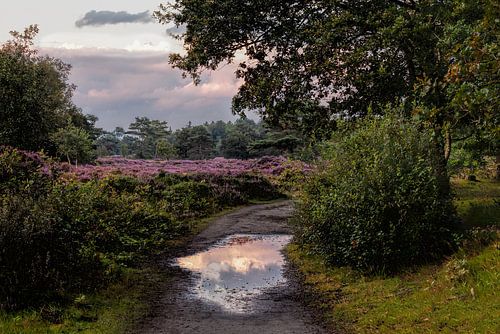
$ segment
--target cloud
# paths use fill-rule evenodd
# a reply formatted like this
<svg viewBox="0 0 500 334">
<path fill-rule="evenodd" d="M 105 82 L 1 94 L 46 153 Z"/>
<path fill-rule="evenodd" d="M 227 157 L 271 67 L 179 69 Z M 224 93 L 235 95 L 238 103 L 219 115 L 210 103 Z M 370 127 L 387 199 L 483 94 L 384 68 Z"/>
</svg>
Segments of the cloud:
<svg viewBox="0 0 500 334">
<path fill-rule="evenodd" d="M 72 65 L 70 81 L 78 86 L 73 100 L 84 112 L 96 115 L 99 119 L 98 125 L 110 131 L 116 126 L 127 127 L 137 115 L 167 121 L 174 129 L 183 127 L 190 121 L 194 124 L 220 120 L 227 121 L 237 119 L 231 112 L 231 100 L 241 83 L 234 75 L 235 65 L 228 65 L 216 71 L 203 75 L 201 84 L 195 87 L 189 79 L 183 79 L 180 71 L 172 68 L 168 62 L 168 54 L 155 52 L 130 52 L 123 50 L 108 50 L 87 48 L 70 50 L 66 49 L 45 48 L 41 51 L 59 58 Z"/>
<path fill-rule="evenodd" d="M 127 45 L 124 49 L 131 52 L 137 52 L 137 51 L 141 52 L 145 51 L 156 52 L 167 52 L 171 50 L 172 48 L 172 43 L 169 41 L 161 41 L 156 43 L 152 42 L 142 42 L 138 40 L 134 40 L 131 44 Z"/>
<path fill-rule="evenodd" d="M 166 34 L 171 36 L 175 36 L 184 34 L 186 31 L 186 27 L 183 25 L 179 26 L 175 26 L 166 29 Z"/>
<path fill-rule="evenodd" d="M 158 33 L 148 31 L 146 32 L 127 31 L 122 33 L 124 27 L 112 27 L 117 31 L 109 31 L 110 28 L 104 30 L 97 30 L 53 33 L 40 38 L 38 45 L 43 48 L 76 49 L 92 49 L 98 48 L 103 50 L 116 49 L 120 49 L 132 52 L 160 52 L 162 53 L 183 52 L 183 47 L 181 42 L 162 34 L 162 28 L 158 29 Z"/>
<path fill-rule="evenodd" d="M 123 23 L 142 23 L 144 24 L 154 22 L 150 12 L 148 11 L 141 12 L 136 14 L 132 14 L 125 11 L 120 11 L 116 12 L 112 11 L 99 11 L 93 10 L 86 13 L 83 18 L 80 19 L 75 22 L 76 27 L 81 28 L 87 26 L 96 26 L 111 25 Z"/>
</svg>

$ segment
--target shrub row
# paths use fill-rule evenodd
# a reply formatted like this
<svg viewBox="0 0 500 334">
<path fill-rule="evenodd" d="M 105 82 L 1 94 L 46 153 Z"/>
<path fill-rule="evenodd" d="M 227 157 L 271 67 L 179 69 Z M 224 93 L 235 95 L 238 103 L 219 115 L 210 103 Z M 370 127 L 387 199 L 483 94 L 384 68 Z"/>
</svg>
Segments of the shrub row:
<svg viewBox="0 0 500 334">
<path fill-rule="evenodd" d="M 136 265 L 141 258 L 154 252 L 164 250 L 169 241 L 189 232 L 189 221 L 209 215 L 226 207 L 242 204 L 254 199 L 271 199 L 281 196 L 266 178 L 255 175 L 226 176 L 208 175 L 178 175 L 164 174 L 147 181 L 125 176 L 114 176 L 84 182 L 64 180 L 58 177 L 61 171 L 58 166 L 40 155 L 3 147 L 0 151 L 0 308 L 14 308 L 67 296 L 72 293 L 100 287 L 118 276 L 123 267 Z"/>
</svg>

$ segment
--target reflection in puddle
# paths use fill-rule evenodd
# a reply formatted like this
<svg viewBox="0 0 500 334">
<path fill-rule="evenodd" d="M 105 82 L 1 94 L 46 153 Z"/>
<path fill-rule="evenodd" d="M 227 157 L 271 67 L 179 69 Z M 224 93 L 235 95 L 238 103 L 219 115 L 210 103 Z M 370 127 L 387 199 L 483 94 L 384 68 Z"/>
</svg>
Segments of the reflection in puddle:
<svg viewBox="0 0 500 334">
<path fill-rule="evenodd" d="M 187 269 L 197 274 L 195 278 L 195 285 L 191 291 L 197 298 L 219 305 L 228 312 L 243 313 L 251 312 L 252 300 L 263 293 L 263 289 L 276 286 L 286 282 L 282 272 L 284 258 L 280 251 L 292 238 L 287 235 L 234 235 L 226 238 L 212 248 L 194 255 L 177 259 L 177 264 L 182 268 Z"/>
</svg>

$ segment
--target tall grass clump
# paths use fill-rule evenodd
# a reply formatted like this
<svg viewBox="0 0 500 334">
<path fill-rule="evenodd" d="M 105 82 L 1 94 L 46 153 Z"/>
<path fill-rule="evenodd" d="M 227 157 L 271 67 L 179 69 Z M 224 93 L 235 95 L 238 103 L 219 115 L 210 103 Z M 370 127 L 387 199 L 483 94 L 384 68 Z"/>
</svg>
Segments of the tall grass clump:
<svg viewBox="0 0 500 334">
<path fill-rule="evenodd" d="M 305 185 L 301 197 L 297 216 L 299 240 L 314 251 L 322 254 L 332 265 L 349 266 L 369 273 L 394 272 L 413 264 L 438 259 L 453 249 L 454 231 L 457 227 L 451 196 L 442 190 L 442 176 L 437 173 L 438 157 L 431 131 L 418 127 L 416 123 L 391 115 L 384 118 L 372 118 L 357 122 L 355 126 L 337 133 L 324 152 L 322 164 Z"/>
</svg>

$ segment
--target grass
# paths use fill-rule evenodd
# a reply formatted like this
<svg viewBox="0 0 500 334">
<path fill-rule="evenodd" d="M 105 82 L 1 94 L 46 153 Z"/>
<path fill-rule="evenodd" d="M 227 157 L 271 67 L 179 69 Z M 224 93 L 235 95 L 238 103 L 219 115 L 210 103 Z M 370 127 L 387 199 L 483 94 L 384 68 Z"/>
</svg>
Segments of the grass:
<svg viewBox="0 0 500 334">
<path fill-rule="evenodd" d="M 483 231 L 476 231 L 458 252 L 440 264 L 420 267 L 393 277 L 370 277 L 364 276 L 348 268 L 334 268 L 327 266 L 321 258 L 293 244 L 288 247 L 289 256 L 303 274 L 305 285 L 311 292 L 313 305 L 318 308 L 332 327 L 341 332 L 372 333 L 500 333 L 500 249 L 498 226 L 499 215 L 497 202 L 500 197 L 500 184 L 488 181 L 474 182 L 453 180 L 458 212 L 469 227 L 483 227 Z M 497 225 L 493 228 L 485 229 L 485 225 Z"/>
<path fill-rule="evenodd" d="M 123 279 L 113 284 L 104 290 L 97 293 L 80 296 L 70 303 L 62 305 L 52 304 L 36 309 L 26 310 L 15 313 L 0 312 L 0 333 L 18 334 L 59 333 L 121 333 L 126 331 L 134 322 L 142 317 L 147 311 L 148 306 L 144 298 L 158 283 L 168 279 L 165 274 L 150 268 L 137 270 L 130 270 L 125 273 Z"/>
<path fill-rule="evenodd" d="M 489 225 L 500 225 L 500 183 L 486 180 L 478 182 L 472 182 L 461 179 L 453 179 L 452 184 L 456 198 L 455 202 L 458 213 L 464 221 L 467 227 L 473 227 Z"/>
<path fill-rule="evenodd" d="M 0 311 L 0 333 L 17 334 L 43 334 L 82 333 L 116 334 L 129 331 L 135 323 L 149 312 L 149 295 L 159 293 L 158 288 L 169 279 L 169 275 L 150 264 L 141 269 L 130 269 L 125 272 L 122 279 L 114 283 L 102 291 L 77 297 L 74 301 L 58 304 L 46 305 L 40 308 L 36 308 L 15 312 Z M 189 222 L 191 233 L 171 242 L 167 245 L 170 250 L 186 245 L 192 237 L 208 226 L 208 224 L 216 218 L 234 211 L 242 207 L 235 207 L 217 213 L 210 217 Z"/>
</svg>

